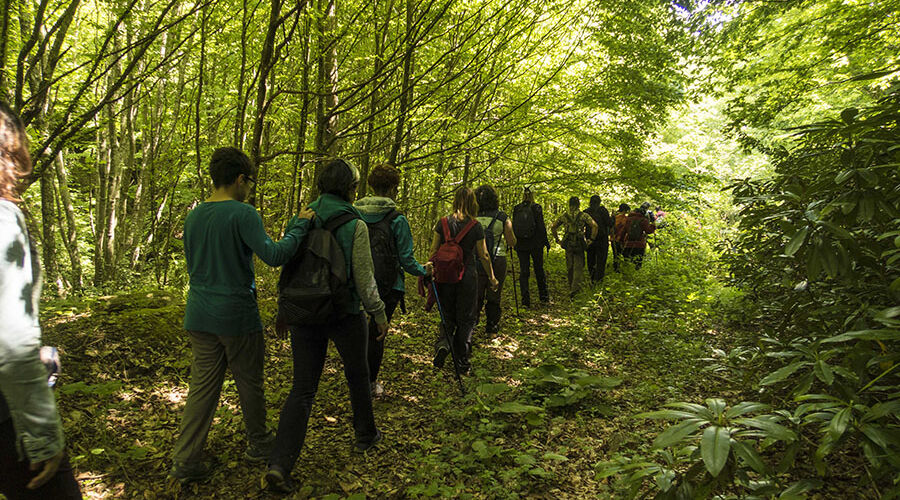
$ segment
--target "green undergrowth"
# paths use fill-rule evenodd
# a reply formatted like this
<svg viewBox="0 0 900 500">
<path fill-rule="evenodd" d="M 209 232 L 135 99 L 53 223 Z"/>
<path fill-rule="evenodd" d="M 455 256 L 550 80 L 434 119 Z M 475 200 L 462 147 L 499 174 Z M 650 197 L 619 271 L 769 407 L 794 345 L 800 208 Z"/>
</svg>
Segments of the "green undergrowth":
<svg viewBox="0 0 900 500">
<path fill-rule="evenodd" d="M 708 262 L 712 254 L 700 247 L 682 248 L 673 236 L 669 248 L 651 251 L 643 270 L 609 274 L 604 282 L 571 301 L 566 298 L 562 255 L 552 253 L 548 266 L 553 304 L 515 311 L 510 280 L 505 285 L 504 322 L 499 334 L 487 337 L 480 326 L 475 331 L 472 375 L 465 378 L 466 395 L 461 396 L 449 368 L 437 370 L 430 364 L 438 314 L 422 312 L 422 299 L 409 294 L 407 314 L 395 319 L 395 330 L 390 334 L 381 378 L 387 395 L 375 401 L 376 420 L 387 438 L 379 451 L 362 457 L 351 453 L 352 431 L 347 391 L 338 354 L 331 348 L 310 422 L 308 437 L 294 474 L 301 487 L 295 498 L 431 497 L 514 498 L 533 496 L 576 498 L 616 495 L 615 484 L 597 474 L 599 465 L 620 453 L 644 447 L 662 427 L 633 417 L 673 400 L 700 400 L 721 382 L 703 368 L 714 347 L 729 343 L 720 318 L 733 294 L 720 286 L 709 266 L 687 260 Z M 180 325 L 184 308 L 181 292 L 134 292 L 108 298 L 53 303 L 44 308 L 45 342 L 62 347 L 65 372 L 58 395 L 70 453 L 86 491 L 95 497 L 178 497 L 189 493 L 201 498 L 244 498 L 258 495 L 262 466 L 247 464 L 240 458 L 246 446 L 235 385 L 227 378 L 207 447 L 224 465 L 211 482 L 180 489 L 165 481 L 189 378 L 190 349 Z M 271 426 L 276 424 L 280 407 L 291 387 L 290 345 L 269 335 L 267 342 L 266 388 Z M 274 314 L 274 299 L 263 296 L 260 301 L 264 323 Z"/>
</svg>

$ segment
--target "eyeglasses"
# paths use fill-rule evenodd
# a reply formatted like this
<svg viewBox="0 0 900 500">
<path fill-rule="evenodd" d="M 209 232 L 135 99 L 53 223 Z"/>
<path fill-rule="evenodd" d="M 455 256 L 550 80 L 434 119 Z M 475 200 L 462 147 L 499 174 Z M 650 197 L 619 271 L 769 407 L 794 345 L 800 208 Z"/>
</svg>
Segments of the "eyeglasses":
<svg viewBox="0 0 900 500">
<path fill-rule="evenodd" d="M 244 174 L 245 179 L 255 184 L 257 183 L 257 182 L 256 178 L 253 177 L 246 174 Z"/>
</svg>

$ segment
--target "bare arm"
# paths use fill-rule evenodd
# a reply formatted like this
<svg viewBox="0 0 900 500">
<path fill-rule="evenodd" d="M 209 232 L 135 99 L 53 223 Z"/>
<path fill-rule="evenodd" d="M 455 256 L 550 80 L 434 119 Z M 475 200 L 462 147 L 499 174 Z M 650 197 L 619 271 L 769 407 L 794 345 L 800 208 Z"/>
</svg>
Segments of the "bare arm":
<svg viewBox="0 0 900 500">
<path fill-rule="evenodd" d="M 591 228 L 591 238 L 590 236 L 591 241 L 597 240 L 596 239 L 598 234 L 599 228 L 595 221 L 589 216 L 586 219 L 590 228 Z"/>
<path fill-rule="evenodd" d="M 487 249 L 485 239 L 483 238 L 476 242 L 476 250 L 483 267 L 486 271 L 490 281 L 492 289 L 496 289 L 498 282 L 495 277 L 490 258 Z"/>
<path fill-rule="evenodd" d="M 507 246 L 515 248 L 517 241 L 512 226 L 511 220 L 507 219 L 504 224 L 504 235 L 507 245 Z"/>
</svg>

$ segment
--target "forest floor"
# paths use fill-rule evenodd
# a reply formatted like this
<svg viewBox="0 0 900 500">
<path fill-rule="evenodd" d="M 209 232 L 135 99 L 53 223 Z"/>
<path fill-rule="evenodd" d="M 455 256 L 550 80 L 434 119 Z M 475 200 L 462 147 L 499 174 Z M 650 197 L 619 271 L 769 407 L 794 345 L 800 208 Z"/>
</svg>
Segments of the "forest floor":
<svg viewBox="0 0 900 500">
<path fill-rule="evenodd" d="M 376 420 L 386 438 L 378 450 L 363 456 L 354 454 L 349 398 L 339 356 L 331 346 L 312 415 L 307 440 L 293 476 L 301 488 L 293 498 L 465 497 L 484 498 L 586 498 L 615 496 L 612 485 L 596 475 L 597 465 L 621 452 L 645 448 L 662 426 L 633 416 L 674 400 L 702 401 L 703 397 L 736 395 L 732 383 L 707 369 L 714 350 L 730 342 L 716 313 L 723 288 L 704 274 L 651 257 L 643 270 L 626 275 L 612 273 L 600 284 L 571 302 L 567 297 L 562 255 L 554 252 L 547 265 L 553 303 L 515 311 L 510 280 L 505 285 L 505 320 L 499 334 L 488 337 L 481 326 L 476 328 L 471 375 L 464 379 L 468 394 L 462 398 L 449 367 L 439 371 L 432 366 L 432 344 L 437 330 L 438 312 L 426 314 L 416 293 L 408 294 L 408 314 L 398 316 L 388 340 L 381 378 L 387 392 L 374 403 Z M 86 300 L 53 302 L 44 307 L 45 344 L 61 346 L 64 373 L 58 395 L 70 455 L 87 498 L 267 498 L 258 485 L 265 466 L 246 463 L 241 457 L 246 445 L 237 394 L 229 374 L 208 442 L 208 450 L 224 464 L 211 481 L 182 488 L 165 480 L 186 394 L 191 358 L 188 340 L 181 327 L 184 301 L 179 292 L 149 291 Z M 277 426 L 278 412 L 291 386 L 290 345 L 267 333 L 266 387 L 271 427 Z M 264 323 L 274 315 L 274 300 L 260 300 Z"/>
</svg>

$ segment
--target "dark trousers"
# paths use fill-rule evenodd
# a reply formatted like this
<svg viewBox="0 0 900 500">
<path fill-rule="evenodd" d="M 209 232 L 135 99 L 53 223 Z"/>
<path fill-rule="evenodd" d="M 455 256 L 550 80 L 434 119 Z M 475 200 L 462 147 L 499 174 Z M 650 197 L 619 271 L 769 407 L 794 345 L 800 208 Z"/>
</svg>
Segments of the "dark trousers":
<svg viewBox="0 0 900 500">
<path fill-rule="evenodd" d="M 0 494 L 5 495 L 9 500 L 82 499 L 79 485 L 75 478 L 67 456 L 64 456 L 57 472 L 47 483 L 35 490 L 27 490 L 27 485 L 41 470 L 31 471 L 26 460 L 20 461 L 16 448 L 16 435 L 13 425 L 12 418 L 0 423 Z"/>
<path fill-rule="evenodd" d="M 461 281 L 453 284 L 437 284 L 437 291 L 443 316 L 442 331 L 437 345 L 446 345 L 445 335 L 452 339 L 454 356 L 456 356 L 459 367 L 464 370 L 469 367 L 469 358 L 471 346 L 472 334 L 476 321 L 477 273 L 468 266 Z"/>
<path fill-rule="evenodd" d="M 478 276 L 477 307 L 476 324 L 480 319 L 480 314 L 483 307 L 485 310 L 486 321 L 485 326 L 487 332 L 496 332 L 499 327 L 501 316 L 501 298 L 502 290 L 507 272 L 507 260 L 506 256 L 497 256 L 492 264 L 495 277 L 499 283 L 496 293 L 490 289 L 490 284 L 487 274 L 479 271 Z"/>
<path fill-rule="evenodd" d="M 311 410 L 326 357 L 328 340 L 333 341 L 343 361 L 353 413 L 353 424 L 357 442 L 368 444 L 374 440 L 377 433 L 372 406 L 367 358 L 367 322 L 364 313 L 347 316 L 330 324 L 318 326 L 291 326 L 291 338 L 293 361 L 293 385 L 281 412 L 274 448 L 268 462 L 289 472 L 293 469 L 305 440 Z"/>
<path fill-rule="evenodd" d="M 607 262 L 609 250 L 609 242 L 600 235 L 601 240 L 587 248 L 587 265 L 592 282 L 597 282 L 602 281 L 605 276 Z"/>
<path fill-rule="evenodd" d="M 646 248 L 625 248 L 623 252 L 623 257 L 634 264 L 636 270 L 641 268 L 645 253 Z"/>
<path fill-rule="evenodd" d="M 248 439 L 252 443 L 257 443 L 269 437 L 266 425 L 266 402 L 263 389 L 263 369 L 265 354 L 264 336 L 261 331 L 250 335 L 222 336 L 209 333 L 190 331 L 193 358 L 189 390 L 183 413 L 179 437 L 175 444 L 174 461 L 181 463 L 188 463 L 200 460 L 219 400 L 226 369 L 231 369 L 239 396 L 240 404 Z"/>
<path fill-rule="evenodd" d="M 368 325 L 368 355 L 367 355 L 369 371 L 369 376 L 370 382 L 374 383 L 380 370 L 381 365 L 383 358 L 386 338 L 379 341 L 376 339 L 379 335 L 374 318 L 369 318 Z M 389 297 L 384 301 L 385 305 L 385 311 L 388 321 L 390 322 L 401 298 Z"/>
<path fill-rule="evenodd" d="M 545 302 L 549 300 L 549 296 L 543 264 L 544 253 L 543 255 L 544 246 L 533 250 L 516 250 L 520 267 L 519 278 L 521 289 L 522 304 L 526 306 L 530 305 L 529 279 L 530 267 L 529 261 L 533 261 L 535 274 L 540 300 Z"/>
<path fill-rule="evenodd" d="M 613 265 L 614 271 L 618 272 L 620 269 L 620 265 L 622 258 L 624 250 L 622 244 L 619 242 L 615 241 L 611 243 L 613 254 Z"/>
</svg>

